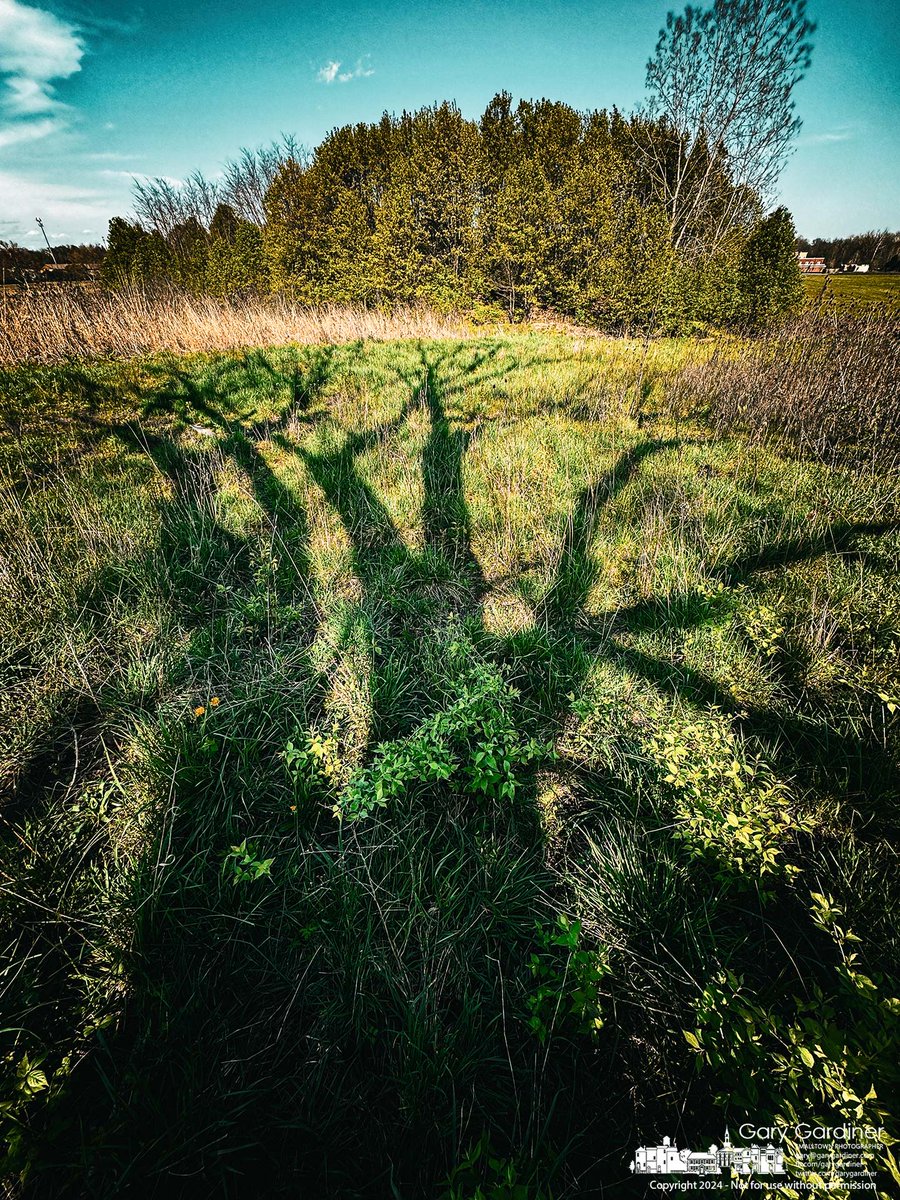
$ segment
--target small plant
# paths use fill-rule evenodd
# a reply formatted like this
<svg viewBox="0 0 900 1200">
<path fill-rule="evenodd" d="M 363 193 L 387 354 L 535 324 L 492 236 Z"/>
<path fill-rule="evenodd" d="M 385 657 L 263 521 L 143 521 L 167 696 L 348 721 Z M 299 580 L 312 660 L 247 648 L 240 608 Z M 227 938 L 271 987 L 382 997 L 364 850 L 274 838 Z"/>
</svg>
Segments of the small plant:
<svg viewBox="0 0 900 1200">
<path fill-rule="evenodd" d="M 744 610 L 741 616 L 741 622 L 750 641 L 767 658 L 773 658 L 781 648 L 786 629 L 776 608 L 770 605 L 758 604 Z"/>
<path fill-rule="evenodd" d="M 271 877 L 271 867 L 275 858 L 259 859 L 253 846 L 245 839 L 238 845 L 232 846 L 226 855 L 223 864 L 223 873 L 231 872 L 231 880 L 234 885 L 250 883 L 264 877 Z"/>
<path fill-rule="evenodd" d="M 860 972 L 857 952 L 846 948 L 861 939 L 837 923 L 844 914 L 830 896 L 810 892 L 812 921 L 832 938 L 841 956 L 833 990 L 813 983 L 807 996 L 791 998 L 785 1012 L 768 1009 L 749 995 L 743 979 L 728 971 L 718 973 L 704 990 L 697 1007 L 698 1027 L 683 1034 L 689 1046 L 725 1082 L 727 1095 L 718 1096 L 718 1103 L 735 1102 L 749 1110 L 768 1109 L 782 1125 L 843 1123 L 882 1129 L 891 1116 L 880 1097 L 882 1091 L 889 1094 L 900 1084 L 896 1053 L 900 1038 L 900 1000 L 884 991 L 884 982 Z M 890 1148 L 896 1140 L 885 1130 L 863 1153 L 863 1160 L 878 1167 L 900 1185 L 900 1166 Z M 802 1144 L 786 1144 L 795 1174 L 831 1195 L 841 1195 L 841 1163 L 838 1155 L 833 1179 L 822 1181 L 804 1171 Z"/>
<path fill-rule="evenodd" d="M 50 1073 L 47 1064 L 47 1053 L 42 1053 L 32 1056 L 25 1052 L 20 1058 L 10 1052 L 0 1063 L 0 1142 L 5 1143 L 4 1169 L 26 1170 L 33 1151 L 28 1135 L 28 1118 L 35 1105 L 45 1105 L 59 1095 L 71 1070 L 71 1054 L 63 1055 L 58 1067 Z"/>
<path fill-rule="evenodd" d="M 447 1181 L 446 1190 L 441 1195 L 441 1200 L 553 1200 L 552 1193 L 536 1181 L 534 1167 L 494 1153 L 487 1137 L 483 1136 L 453 1169 Z"/>
<path fill-rule="evenodd" d="M 353 820 L 363 817 L 416 786 L 428 786 L 454 779 L 472 793 L 512 802 L 517 789 L 517 770 L 552 752 L 518 731 L 511 711 L 518 694 L 495 670 L 480 662 L 469 669 L 460 684 L 457 699 L 448 708 L 427 719 L 407 738 L 384 743 L 376 749 L 373 764 L 354 773 L 334 808 L 336 816 Z"/>
<path fill-rule="evenodd" d="M 807 824 L 792 814 L 790 793 L 761 760 L 748 756 L 723 715 L 715 712 L 707 723 L 687 723 L 651 738 L 647 747 L 652 758 L 665 773 L 662 781 L 674 790 L 677 833 L 698 857 L 712 852 L 725 867 L 723 878 L 745 875 L 761 877 L 778 873 L 786 875 L 798 874 L 799 868 L 783 860 L 783 846 L 789 835 Z"/>
<path fill-rule="evenodd" d="M 542 1043 L 546 1042 L 560 1016 L 573 1019 L 580 1032 L 596 1036 L 604 1025 L 600 997 L 600 985 L 610 972 L 607 954 L 604 949 L 594 950 L 582 947 L 582 923 L 560 913 L 555 926 L 549 927 L 536 923 L 538 950 L 531 954 L 529 967 L 536 986 L 528 1001 L 529 1025 Z"/>
<path fill-rule="evenodd" d="M 341 757 L 337 735 L 339 727 L 335 722 L 327 734 L 314 727 L 295 740 L 288 741 L 281 755 L 296 792 L 304 797 L 318 792 L 334 795 L 344 775 L 344 765 Z"/>
</svg>

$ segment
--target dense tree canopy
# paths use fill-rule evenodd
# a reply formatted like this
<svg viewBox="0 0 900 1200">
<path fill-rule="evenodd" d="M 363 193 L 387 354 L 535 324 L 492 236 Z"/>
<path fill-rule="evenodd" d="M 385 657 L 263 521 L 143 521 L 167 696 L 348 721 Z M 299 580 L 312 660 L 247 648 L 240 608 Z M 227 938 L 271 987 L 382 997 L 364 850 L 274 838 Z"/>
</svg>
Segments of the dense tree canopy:
<svg viewBox="0 0 900 1200">
<path fill-rule="evenodd" d="M 690 171 L 682 172 L 679 134 L 665 118 L 605 111 L 584 113 L 550 100 L 514 102 L 508 93 L 499 93 L 478 121 L 467 120 L 452 102 L 333 130 L 311 156 L 293 151 L 268 157 L 242 194 L 239 178 L 231 178 L 227 200 L 197 175 L 181 193 L 165 182 L 141 184 L 138 222 L 112 221 L 104 277 L 108 285 L 162 281 L 214 294 L 282 292 L 301 302 L 385 304 L 421 301 L 446 309 L 485 306 L 516 319 L 543 308 L 613 330 L 681 330 L 771 316 L 796 304 L 797 288 L 784 285 L 770 303 L 760 303 L 761 270 L 746 273 L 765 226 L 760 199 L 729 175 L 727 156 L 692 143 Z M 703 187 L 702 203 L 682 205 L 674 218 L 658 179 L 663 160 L 679 173 L 681 194 Z M 796 275 L 792 228 L 777 241 L 781 276 Z M 251 154 L 238 162 L 259 166 Z M 234 199 L 250 192 L 254 202 Z M 778 229 L 791 223 L 782 213 Z"/>
</svg>

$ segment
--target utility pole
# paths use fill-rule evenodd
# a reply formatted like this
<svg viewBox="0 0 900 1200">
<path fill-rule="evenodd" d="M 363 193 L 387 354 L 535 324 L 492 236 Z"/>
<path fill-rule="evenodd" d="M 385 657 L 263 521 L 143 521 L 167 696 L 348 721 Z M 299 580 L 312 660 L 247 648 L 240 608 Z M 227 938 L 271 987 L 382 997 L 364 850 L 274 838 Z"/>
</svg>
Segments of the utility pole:
<svg viewBox="0 0 900 1200">
<path fill-rule="evenodd" d="M 46 233 L 42 219 L 40 217 L 36 217 L 35 219 L 42 233 L 52 260 L 53 264 L 57 266 L 57 261 L 53 249 L 50 244 L 48 237 Z"/>
</svg>

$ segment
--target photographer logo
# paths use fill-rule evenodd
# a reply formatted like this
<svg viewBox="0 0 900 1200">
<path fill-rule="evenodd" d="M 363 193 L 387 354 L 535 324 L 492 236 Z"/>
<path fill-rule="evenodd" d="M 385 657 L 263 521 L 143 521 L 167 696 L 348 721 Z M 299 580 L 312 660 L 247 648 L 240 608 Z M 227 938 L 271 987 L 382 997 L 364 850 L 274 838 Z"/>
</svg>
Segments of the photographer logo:
<svg viewBox="0 0 900 1200">
<path fill-rule="evenodd" d="M 696 1151 L 675 1146 L 669 1137 L 664 1137 L 660 1146 L 638 1147 L 629 1168 L 637 1175 L 679 1174 L 696 1175 L 717 1175 L 723 1172 L 735 1172 L 741 1175 L 785 1175 L 782 1150 L 769 1143 L 763 1146 L 754 1143 L 748 1146 L 734 1146 L 727 1129 L 722 1147 L 712 1144 L 707 1151 Z"/>
</svg>

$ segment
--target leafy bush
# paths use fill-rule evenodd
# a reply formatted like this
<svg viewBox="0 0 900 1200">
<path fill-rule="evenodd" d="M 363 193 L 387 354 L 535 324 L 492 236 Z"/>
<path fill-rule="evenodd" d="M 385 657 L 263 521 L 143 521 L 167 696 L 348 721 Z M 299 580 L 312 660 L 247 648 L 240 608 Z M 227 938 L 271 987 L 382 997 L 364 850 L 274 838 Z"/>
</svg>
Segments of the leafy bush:
<svg viewBox="0 0 900 1200">
<path fill-rule="evenodd" d="M 749 756 L 723 716 L 714 714 L 702 723 L 686 723 L 650 738 L 647 751 L 665 773 L 663 779 L 673 790 L 677 832 L 695 855 L 713 854 L 721 863 L 725 878 L 743 875 L 762 877 L 777 874 L 796 874 L 798 868 L 784 861 L 784 844 L 803 824 L 791 811 L 792 799 L 786 786 L 761 760 Z"/>
<path fill-rule="evenodd" d="M 725 970 L 707 984 L 697 1004 L 698 1028 L 684 1033 L 690 1048 L 717 1073 L 726 1090 L 718 1102 L 735 1104 L 750 1112 L 768 1112 L 777 1124 L 788 1126 L 848 1124 L 882 1129 L 893 1117 L 900 1079 L 896 1049 L 900 1041 L 900 1000 L 886 991 L 884 981 L 867 976 L 859 967 L 857 952 L 848 948 L 861 940 L 851 931 L 836 924 L 843 914 L 831 897 L 812 892 L 810 910 L 814 923 L 830 936 L 840 956 L 828 985 L 813 983 L 806 994 L 766 1007 L 750 995 L 742 979 Z M 826 1194 L 845 1198 L 850 1194 L 843 1185 L 839 1150 L 830 1179 L 804 1165 L 803 1143 L 791 1137 L 785 1143 L 794 1176 Z M 890 1148 L 897 1139 L 886 1129 L 863 1153 L 864 1160 L 900 1184 L 900 1166 Z M 799 1195 L 788 1185 L 785 1195 Z"/>
<path fill-rule="evenodd" d="M 402 739 L 377 746 L 372 764 L 356 771 L 335 804 L 335 815 L 354 821 L 418 787 L 450 782 L 461 786 L 474 795 L 481 795 L 494 800 L 512 802 L 516 796 L 518 772 L 548 752 L 537 741 L 524 737 L 514 716 L 518 694 L 494 668 L 478 662 L 459 678 L 458 697 L 448 708 L 423 721 L 413 733 Z"/>
</svg>

